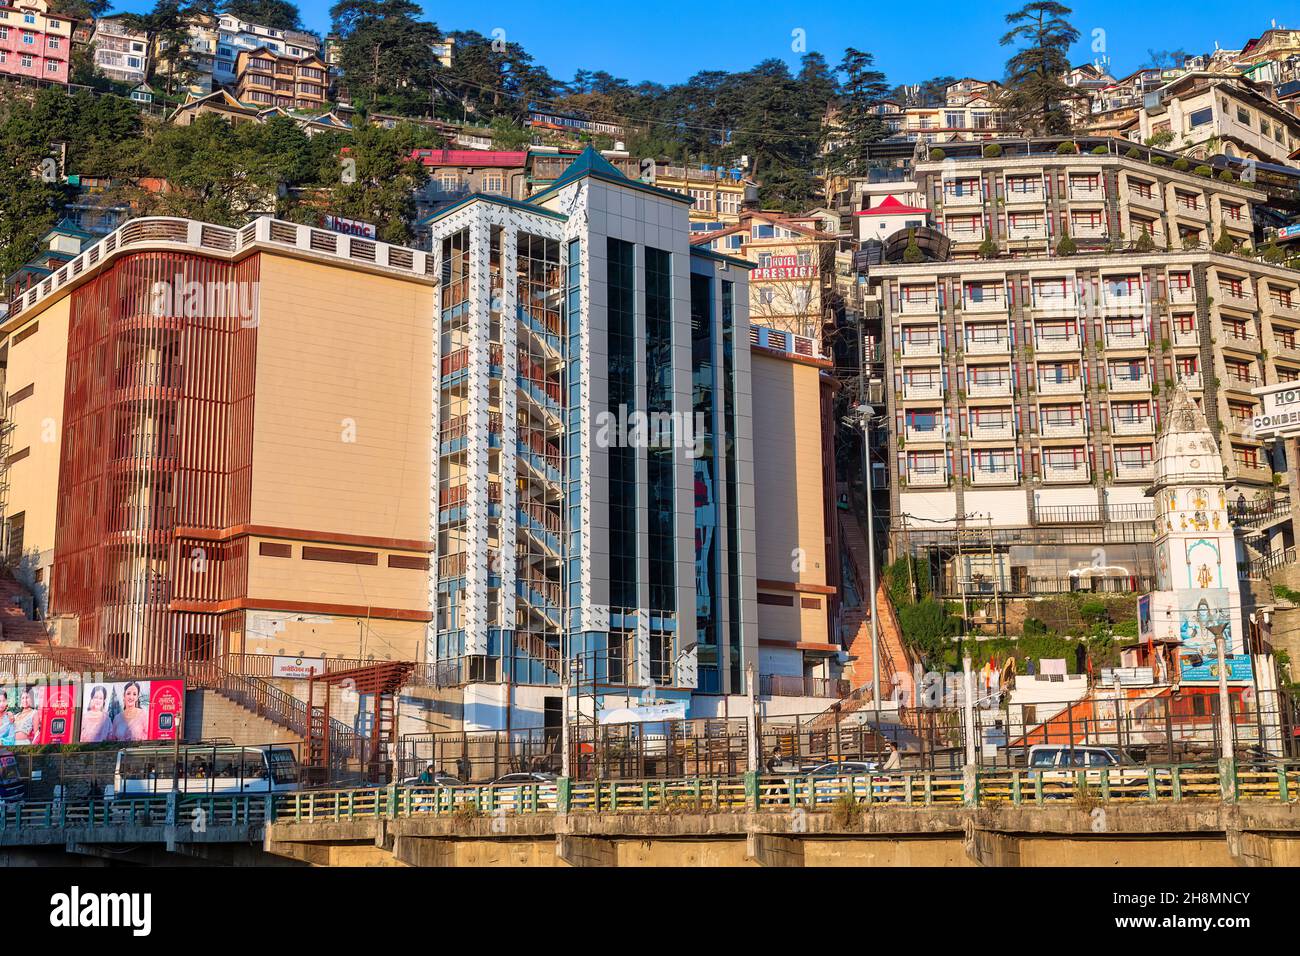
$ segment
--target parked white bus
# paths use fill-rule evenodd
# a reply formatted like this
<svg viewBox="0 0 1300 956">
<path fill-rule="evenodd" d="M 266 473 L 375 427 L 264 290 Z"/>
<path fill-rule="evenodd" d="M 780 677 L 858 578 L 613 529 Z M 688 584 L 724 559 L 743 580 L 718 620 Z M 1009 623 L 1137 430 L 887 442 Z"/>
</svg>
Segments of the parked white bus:
<svg viewBox="0 0 1300 956">
<path fill-rule="evenodd" d="M 106 794 L 108 798 L 167 794 L 173 790 L 173 769 L 179 765 L 179 792 L 191 795 L 223 795 L 295 791 L 299 787 L 298 772 L 294 750 L 287 746 L 268 745 L 244 747 L 232 745 L 191 745 L 181 745 L 178 752 L 169 745 L 127 748 L 117 753 L 113 783 Z"/>
</svg>

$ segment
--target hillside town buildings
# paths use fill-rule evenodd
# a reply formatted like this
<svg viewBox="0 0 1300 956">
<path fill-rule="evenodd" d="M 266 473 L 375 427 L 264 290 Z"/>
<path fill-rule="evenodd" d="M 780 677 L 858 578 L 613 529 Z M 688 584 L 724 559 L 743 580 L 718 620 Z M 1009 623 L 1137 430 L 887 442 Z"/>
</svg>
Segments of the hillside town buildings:
<svg viewBox="0 0 1300 956">
<path fill-rule="evenodd" d="M 68 84 L 74 19 L 51 11 L 48 0 L 17 0 L 11 5 L 0 5 L 0 76 L 32 79 L 63 84 Z"/>
</svg>

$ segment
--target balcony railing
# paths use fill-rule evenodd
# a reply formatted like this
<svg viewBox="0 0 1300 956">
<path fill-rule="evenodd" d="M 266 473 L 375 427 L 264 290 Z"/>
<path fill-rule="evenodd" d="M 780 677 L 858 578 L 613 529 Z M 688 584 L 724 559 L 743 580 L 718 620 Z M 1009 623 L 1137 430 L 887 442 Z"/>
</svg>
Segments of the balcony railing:
<svg viewBox="0 0 1300 956">
<path fill-rule="evenodd" d="M 1005 203 L 1009 205 L 1022 204 L 1041 204 L 1046 200 L 1042 182 L 1038 179 L 1029 183 L 1027 187 L 1023 184 L 1012 189 L 1009 184 L 1005 190 Z"/>
<path fill-rule="evenodd" d="M 959 193 L 952 191 L 945 187 L 942 194 L 943 206 L 978 206 L 983 204 L 982 190 L 966 191 Z"/>
<path fill-rule="evenodd" d="M 1163 210 L 1164 206 L 1164 201 L 1160 192 L 1154 190 L 1149 194 L 1144 194 L 1135 190 L 1130 188 L 1128 195 L 1131 203 L 1135 205 L 1139 205 L 1146 208 Z"/>
<path fill-rule="evenodd" d="M 1199 329 L 1195 328 L 1187 329 L 1181 329 L 1175 328 L 1172 332 L 1172 344 L 1176 347 L 1199 347 Z"/>
<path fill-rule="evenodd" d="M 900 312 L 905 315 L 922 314 L 937 314 L 939 310 L 939 300 L 937 296 L 917 297 L 902 296 L 900 300 Z"/>
<path fill-rule="evenodd" d="M 1073 290 L 1060 294 L 1046 294 L 1035 291 L 1032 296 L 1032 308 L 1037 311 L 1056 313 L 1073 313 L 1077 311 L 1078 302 Z"/>
<path fill-rule="evenodd" d="M 1052 376 L 1048 377 L 1039 376 L 1037 389 L 1040 394 L 1050 395 L 1081 394 L 1083 390 L 1083 378 L 1077 375 L 1069 378 Z"/>
<path fill-rule="evenodd" d="M 1143 416 L 1112 417 L 1111 430 L 1113 434 L 1122 436 L 1137 435 L 1148 435 L 1154 433 L 1154 417 L 1150 415 Z"/>
<path fill-rule="evenodd" d="M 1073 202 L 1100 202 L 1105 200 L 1105 189 L 1099 185 L 1079 185 L 1072 182 L 1068 188 L 1069 200 Z"/>
<path fill-rule="evenodd" d="M 1252 462 L 1238 459 L 1234 457 L 1232 461 L 1235 467 L 1237 477 L 1258 481 L 1270 481 L 1272 477 L 1272 469 L 1269 464 L 1261 462 Z"/>
<path fill-rule="evenodd" d="M 804 676 L 763 674 L 759 676 L 759 696 L 767 698 L 774 697 L 808 697 L 838 699 L 848 696 L 850 689 L 849 682 L 845 680 Z"/>
<path fill-rule="evenodd" d="M 1136 331 L 1128 329 L 1114 330 L 1107 328 L 1105 332 L 1105 346 L 1112 349 L 1119 348 L 1123 349 L 1132 348 L 1147 348 L 1149 341 L 1148 333 L 1145 329 Z"/>
<path fill-rule="evenodd" d="M 906 439 L 909 443 L 922 442 L 933 442 L 942 443 L 946 436 L 946 428 L 942 425 L 936 425 L 929 428 L 917 427 L 909 425 L 905 430 Z"/>
<path fill-rule="evenodd" d="M 1120 375 L 1110 374 L 1107 381 L 1108 390 L 1112 392 L 1128 393 L 1138 392 L 1147 393 L 1151 392 L 1151 378 L 1145 375 L 1138 376 Z"/>
<path fill-rule="evenodd" d="M 1203 375 L 1199 372 L 1181 373 L 1178 376 L 1178 380 L 1186 385 L 1187 388 L 1193 390 L 1203 390 Z"/>
<path fill-rule="evenodd" d="M 904 337 L 902 341 L 902 354 L 906 357 L 934 357 L 940 355 L 942 342 L 941 337 L 936 336 L 929 338 L 912 338 Z"/>
<path fill-rule="evenodd" d="M 1171 284 L 1168 289 L 1168 298 L 1170 303 L 1177 305 L 1191 305 L 1196 303 L 1196 294 L 1195 289 L 1192 285 L 1182 286 L 1176 286 Z"/>
<path fill-rule="evenodd" d="M 1271 294 L 1267 299 L 1269 314 L 1300 321 L 1300 296 L 1293 296 L 1289 300 Z"/>
<path fill-rule="evenodd" d="M 927 466 L 909 465 L 907 469 L 907 484 L 912 487 L 942 487 L 947 485 L 948 479 L 946 468 L 942 465 L 931 467 Z"/>
<path fill-rule="evenodd" d="M 1252 389 L 1264 385 L 1263 381 L 1256 375 L 1235 373 L 1230 371 L 1223 379 L 1223 387 L 1241 392 L 1250 392 Z"/>
<path fill-rule="evenodd" d="M 1034 347 L 1037 352 L 1078 352 L 1080 348 L 1080 339 L 1076 331 L 1064 332 L 1045 332 L 1040 330 L 1035 332 Z"/>
<path fill-rule="evenodd" d="M 1070 235 L 1076 239 L 1103 239 L 1107 237 L 1108 233 L 1106 226 L 1104 224 L 1080 223 L 1072 223 L 1070 227 Z"/>
<path fill-rule="evenodd" d="M 975 382 L 969 381 L 967 387 L 968 396 L 979 398 L 986 397 L 1010 397 L 1013 391 L 1011 378 L 999 379 L 1001 380 Z"/>
<path fill-rule="evenodd" d="M 1257 302 L 1255 294 L 1245 289 L 1237 290 L 1232 287 L 1219 285 L 1217 289 L 1218 296 L 1217 300 L 1220 304 L 1239 309 L 1251 311 L 1255 311 Z"/>
<path fill-rule="evenodd" d="M 1226 347 L 1230 347 L 1250 351 L 1259 351 L 1260 338 L 1250 331 L 1242 331 L 1225 325 L 1224 330 L 1223 343 Z"/>
<path fill-rule="evenodd" d="M 1043 438 L 1080 438 L 1085 437 L 1087 430 L 1086 420 L 1081 417 L 1067 421 L 1050 421 L 1040 415 L 1040 433 Z"/>
<path fill-rule="evenodd" d="M 1090 480 L 1089 467 L 1085 461 L 1071 464 L 1059 464 L 1043 461 L 1043 481 L 1047 483 L 1085 483 Z"/>
<path fill-rule="evenodd" d="M 1013 462 L 1001 463 L 989 465 L 972 462 L 971 469 L 971 482 L 975 485 L 991 485 L 1014 484 L 1019 481 L 1018 466 Z"/>
<path fill-rule="evenodd" d="M 997 337 L 966 338 L 964 349 L 966 353 L 979 355 L 998 354 L 1009 354 L 1011 345 L 1010 336 L 999 336 Z"/>
<path fill-rule="evenodd" d="M 1118 481 L 1143 480 L 1151 480 L 1154 476 L 1154 464 L 1150 462 L 1131 462 L 1116 458 L 1114 465 L 1113 478 Z"/>
<path fill-rule="evenodd" d="M 1127 292 L 1119 292 L 1103 287 L 1101 295 L 1102 308 L 1116 311 L 1127 310 L 1142 310 L 1145 300 L 1143 290 L 1139 289 Z"/>
<path fill-rule="evenodd" d="M 982 242 L 985 238 L 985 233 L 982 227 L 974 228 L 966 226 L 959 226 L 945 223 L 943 231 L 953 242 Z"/>
<path fill-rule="evenodd" d="M 985 294 L 977 299 L 967 293 L 963 298 L 962 308 L 964 313 L 993 313 L 1006 312 L 1009 306 L 1007 298 L 999 292 L 995 294 Z"/>
<path fill-rule="evenodd" d="M 943 395 L 942 381 L 937 378 L 930 380 L 912 380 L 904 379 L 903 388 L 903 397 L 907 400 L 932 399 L 940 399 Z"/>
<path fill-rule="evenodd" d="M 1198 200 L 1176 196 L 1173 209 L 1176 215 L 1201 221 L 1208 221 L 1209 215 L 1208 207 Z"/>
<path fill-rule="evenodd" d="M 971 420 L 969 426 L 971 440 L 1013 440 L 1015 436 L 1015 430 L 1013 421 L 1009 417 L 1000 421 L 981 421 Z"/>
<path fill-rule="evenodd" d="M 1036 224 L 1009 224 L 1007 230 L 1007 237 L 1009 241 L 1042 240 L 1047 239 L 1047 228 L 1045 222 Z"/>
</svg>

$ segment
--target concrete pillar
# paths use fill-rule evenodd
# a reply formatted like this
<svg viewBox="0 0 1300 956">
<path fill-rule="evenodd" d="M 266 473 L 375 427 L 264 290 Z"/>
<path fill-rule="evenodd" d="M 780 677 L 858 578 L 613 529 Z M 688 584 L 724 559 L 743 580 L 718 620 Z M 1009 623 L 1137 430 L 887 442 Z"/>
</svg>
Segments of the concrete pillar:
<svg viewBox="0 0 1300 956">
<path fill-rule="evenodd" d="M 612 840 L 562 833 L 556 833 L 556 857 L 568 865 L 578 867 L 614 867 L 618 865 L 616 846 Z"/>
<path fill-rule="evenodd" d="M 448 867 L 455 866 L 455 852 L 454 841 L 442 839 L 406 836 L 399 836 L 395 838 L 392 851 L 395 858 L 403 864 L 419 867 Z"/>
<path fill-rule="evenodd" d="M 804 845 L 799 838 L 767 833 L 749 831 L 746 837 L 746 859 L 751 860 L 761 866 L 780 867 L 805 867 Z"/>
<path fill-rule="evenodd" d="M 971 828 L 964 843 L 967 856 L 980 866 L 993 867 L 1020 867 L 1020 839 L 1013 835 L 975 828 Z"/>
</svg>

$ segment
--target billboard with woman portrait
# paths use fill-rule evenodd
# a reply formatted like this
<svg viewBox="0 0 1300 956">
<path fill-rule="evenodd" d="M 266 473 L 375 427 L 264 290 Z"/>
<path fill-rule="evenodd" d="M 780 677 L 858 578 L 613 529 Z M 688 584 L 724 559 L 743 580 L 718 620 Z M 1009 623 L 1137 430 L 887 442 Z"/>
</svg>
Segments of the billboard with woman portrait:
<svg viewBox="0 0 1300 956">
<path fill-rule="evenodd" d="M 174 739 L 184 701 L 184 682 L 178 679 L 92 683 L 84 686 L 82 693 L 81 724 L 79 739 L 80 743 L 161 741 Z"/>
</svg>

